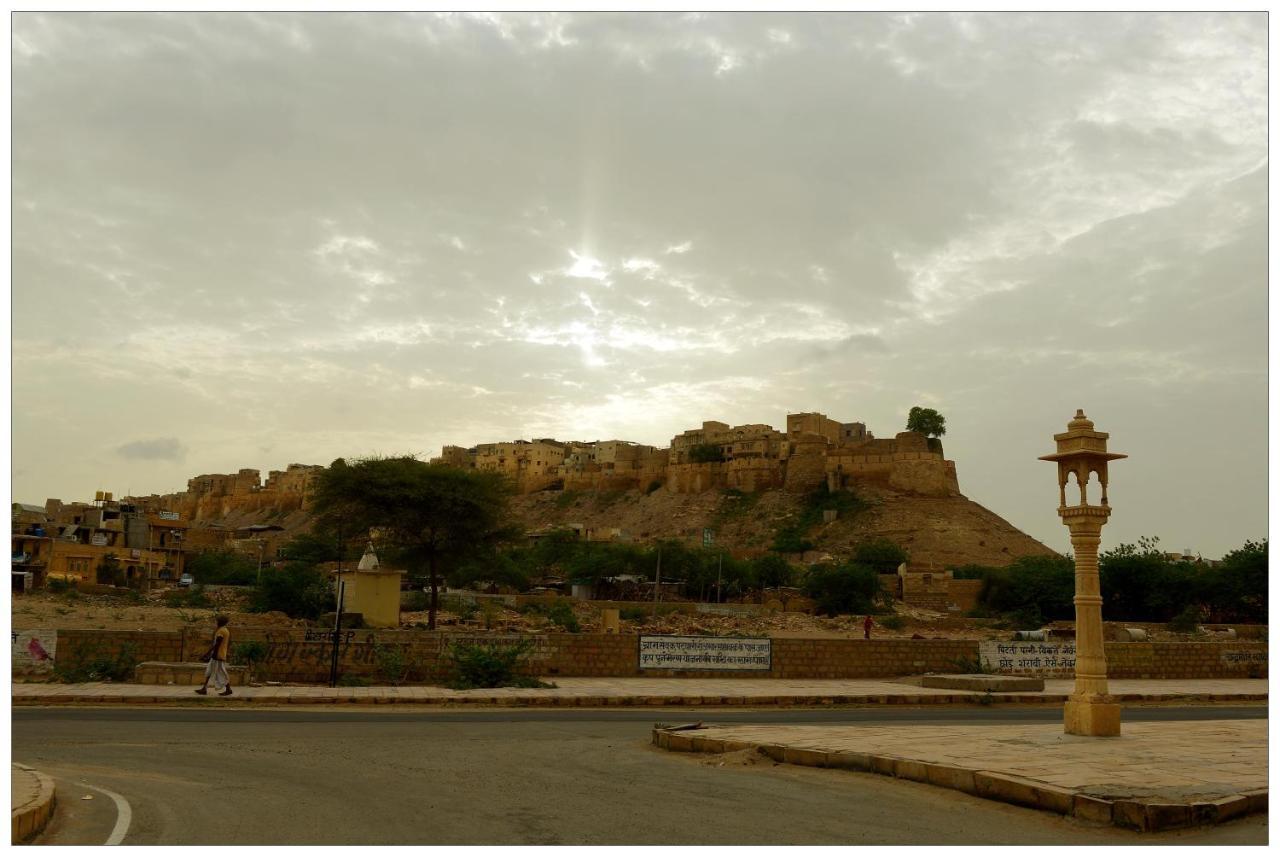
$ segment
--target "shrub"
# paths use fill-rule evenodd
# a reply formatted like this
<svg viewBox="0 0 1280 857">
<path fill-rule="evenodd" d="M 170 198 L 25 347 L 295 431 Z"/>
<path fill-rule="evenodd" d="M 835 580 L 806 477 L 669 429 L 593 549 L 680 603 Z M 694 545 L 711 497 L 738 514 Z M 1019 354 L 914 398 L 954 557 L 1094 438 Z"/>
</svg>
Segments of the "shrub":
<svg viewBox="0 0 1280 857">
<path fill-rule="evenodd" d="M 1029 617 L 1036 616 L 1035 624 L 1022 627 L 1039 627 L 1045 619 L 1070 619 L 1074 617 L 1073 599 L 1075 586 L 1074 567 L 1070 558 L 1056 556 L 1026 556 L 1016 559 L 1008 568 L 995 570 L 985 578 L 980 600 L 996 611 Z"/>
<path fill-rule="evenodd" d="M 853 555 L 853 562 L 871 567 L 879 574 L 890 574 L 895 573 L 900 565 L 908 560 L 908 556 L 905 550 L 889 539 L 881 538 L 865 542 L 857 546 Z"/>
<path fill-rule="evenodd" d="M 484 643 L 456 643 L 450 647 L 448 655 L 451 671 L 450 688 L 459 689 L 510 687 L 550 687 L 535 678 L 519 674 L 519 663 L 532 651 L 533 645 L 530 640 L 522 640 L 508 645 Z"/>
<path fill-rule="evenodd" d="M 402 601 L 402 609 L 407 612 L 419 612 L 428 611 L 430 604 L 430 598 L 429 593 L 416 589 L 408 592 Z M 440 608 L 453 613 L 460 612 L 453 605 L 461 603 L 459 599 L 446 598 L 440 599 Z"/>
<path fill-rule="evenodd" d="M 261 584 L 254 588 L 249 609 L 254 612 L 280 611 L 293 618 L 315 619 L 325 612 L 331 612 L 336 609 L 334 592 L 325 575 L 313 567 L 299 564 L 292 564 L 264 575 Z"/>
<path fill-rule="evenodd" d="M 1200 610 L 1193 606 L 1189 606 L 1167 623 L 1168 630 L 1177 633 L 1195 633 L 1199 625 L 1201 618 Z"/>
<path fill-rule="evenodd" d="M 370 680 L 364 677 L 360 676 L 343 675 L 338 678 L 337 685 L 341 687 L 366 687 L 371 684 Z"/>
<path fill-rule="evenodd" d="M 209 584 L 232 585 L 251 585 L 256 582 L 258 575 L 258 563 L 256 557 L 252 559 L 236 551 L 225 549 L 214 551 L 206 551 L 195 555 L 188 561 L 186 570 L 197 580 Z"/>
<path fill-rule="evenodd" d="M 879 579 L 873 568 L 855 563 L 849 563 L 842 565 L 827 564 L 815 566 L 810 569 L 804 585 L 805 593 L 815 601 L 818 611 L 831 616 L 856 613 L 869 613 L 873 611 L 876 598 L 880 591 Z"/>
<path fill-rule="evenodd" d="M 190 608 L 209 608 L 213 606 L 213 602 L 208 596 L 203 585 L 196 585 L 186 590 L 179 590 L 175 593 L 166 597 L 171 606 Z"/>
<path fill-rule="evenodd" d="M 888 629 L 897 631 L 905 627 L 906 621 L 902 616 L 894 614 L 884 617 L 879 620 L 879 624 Z"/>
<path fill-rule="evenodd" d="M 377 645 L 374 649 L 374 657 L 379 678 L 391 686 L 398 686 L 406 680 L 411 666 L 406 650 L 402 647 Z"/>
<path fill-rule="evenodd" d="M 650 482 L 645 491 L 645 495 L 651 494 L 663 487 L 663 483 L 662 480 L 656 479 Z"/>
<path fill-rule="evenodd" d="M 61 654 L 55 660 L 54 675 L 57 680 L 68 683 L 76 683 L 110 681 L 125 681 L 132 678 L 134 670 L 138 663 L 137 648 L 133 643 L 127 643 L 122 646 L 114 658 L 100 653 L 88 654 L 82 650 L 78 649 L 68 656 Z"/>
<path fill-rule="evenodd" d="M 998 671 L 983 663 L 980 656 L 972 658 L 963 657 L 954 659 L 953 664 L 957 672 L 967 674 L 994 674 Z"/>
<path fill-rule="evenodd" d="M 642 607 L 624 607 L 619 610 L 620 619 L 633 622 L 644 622 L 651 615 L 651 611 Z"/>
<path fill-rule="evenodd" d="M 767 554 L 756 558 L 751 564 L 751 575 L 756 585 L 761 588 L 773 588 L 790 585 L 794 576 L 794 571 L 791 565 L 783 558 L 775 554 Z"/>
<path fill-rule="evenodd" d="M 114 555 L 108 554 L 98 564 L 95 570 L 96 580 L 98 584 L 117 586 L 126 586 L 126 580 L 125 571 Z"/>
<path fill-rule="evenodd" d="M 47 579 L 46 587 L 50 593 L 57 594 L 64 594 L 75 591 L 74 582 L 65 578 L 51 577 Z"/>
<path fill-rule="evenodd" d="M 230 656 L 232 664 L 249 666 L 251 670 L 257 664 L 266 659 L 267 649 L 265 642 L 255 640 L 238 643 L 232 646 Z"/>
<path fill-rule="evenodd" d="M 555 602 L 547 612 L 547 617 L 556 625 L 570 633 L 577 633 L 581 632 L 581 627 L 571 605 L 565 602 Z"/>
</svg>

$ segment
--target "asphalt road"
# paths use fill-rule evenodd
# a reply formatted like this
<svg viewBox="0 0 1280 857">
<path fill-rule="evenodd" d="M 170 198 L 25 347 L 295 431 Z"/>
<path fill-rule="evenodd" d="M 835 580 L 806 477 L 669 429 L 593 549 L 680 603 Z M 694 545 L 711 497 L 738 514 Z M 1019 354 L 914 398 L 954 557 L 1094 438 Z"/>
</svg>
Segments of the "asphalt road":
<svg viewBox="0 0 1280 857">
<path fill-rule="evenodd" d="M 992 723 L 1060 718 L 1053 709 L 932 710 L 874 709 L 731 711 L 396 711 L 118 708 L 90 709 L 13 709 L 12 758 L 52 774 L 59 785 L 59 808 L 42 844 L 98 844 L 121 832 L 122 812 L 112 795 L 124 801 L 125 844 L 1266 844 L 1265 815 L 1215 828 L 1151 835 L 1098 827 L 924 785 L 867 774 L 809 769 L 727 757 L 664 753 L 648 745 L 652 722 L 869 722 L 910 719 Z M 1204 708 L 1129 708 L 1128 720 L 1266 715 L 1266 707 Z"/>
</svg>

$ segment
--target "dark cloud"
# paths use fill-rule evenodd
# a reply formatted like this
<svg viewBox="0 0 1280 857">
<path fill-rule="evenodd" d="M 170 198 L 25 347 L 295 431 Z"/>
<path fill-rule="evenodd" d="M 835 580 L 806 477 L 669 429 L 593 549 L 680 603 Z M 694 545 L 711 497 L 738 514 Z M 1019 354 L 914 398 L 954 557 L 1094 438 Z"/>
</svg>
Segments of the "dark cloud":
<svg viewBox="0 0 1280 857">
<path fill-rule="evenodd" d="M 133 441 L 122 445 L 116 448 L 115 453 L 124 459 L 151 461 L 166 461 L 181 462 L 186 456 L 187 450 L 176 437 L 161 438 Z"/>
</svg>

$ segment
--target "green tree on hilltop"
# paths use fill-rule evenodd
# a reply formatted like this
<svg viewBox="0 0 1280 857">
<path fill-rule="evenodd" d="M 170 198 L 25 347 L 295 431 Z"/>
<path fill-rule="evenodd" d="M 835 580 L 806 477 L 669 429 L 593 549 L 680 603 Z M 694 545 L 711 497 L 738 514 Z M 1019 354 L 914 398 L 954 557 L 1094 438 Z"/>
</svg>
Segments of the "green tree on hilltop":
<svg viewBox="0 0 1280 857">
<path fill-rule="evenodd" d="M 910 409 L 906 426 L 906 430 L 920 433 L 930 437 L 940 437 L 946 434 L 945 423 L 945 418 L 934 409 L 917 406 Z"/>
</svg>

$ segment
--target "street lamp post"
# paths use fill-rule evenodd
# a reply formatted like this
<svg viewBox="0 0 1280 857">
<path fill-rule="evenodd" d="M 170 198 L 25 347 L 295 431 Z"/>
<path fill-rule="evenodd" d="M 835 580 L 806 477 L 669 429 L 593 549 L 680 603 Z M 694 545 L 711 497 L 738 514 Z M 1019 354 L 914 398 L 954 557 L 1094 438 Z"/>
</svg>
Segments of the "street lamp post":
<svg viewBox="0 0 1280 857">
<path fill-rule="evenodd" d="M 1108 434 L 1097 431 L 1082 410 L 1078 410 L 1065 433 L 1054 434 L 1057 452 L 1040 458 L 1057 463 L 1060 494 L 1059 516 L 1069 529 L 1075 564 L 1076 663 L 1074 689 L 1064 708 L 1064 732 L 1071 734 L 1089 736 L 1118 736 L 1120 732 L 1120 709 L 1108 692 L 1102 622 L 1098 558 L 1101 530 L 1112 513 L 1107 498 L 1108 462 L 1128 456 L 1107 451 Z M 1100 505 L 1088 503 L 1087 486 L 1091 474 L 1097 474 L 1100 485 Z M 1079 504 L 1067 505 L 1066 485 L 1073 474 L 1080 493 Z"/>
</svg>

